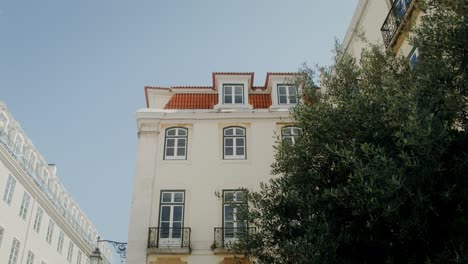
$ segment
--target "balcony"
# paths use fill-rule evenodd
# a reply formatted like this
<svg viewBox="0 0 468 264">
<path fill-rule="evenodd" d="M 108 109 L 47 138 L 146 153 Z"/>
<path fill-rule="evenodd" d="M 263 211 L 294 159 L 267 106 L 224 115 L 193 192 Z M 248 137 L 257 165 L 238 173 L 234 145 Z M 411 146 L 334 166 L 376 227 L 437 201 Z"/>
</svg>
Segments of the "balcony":
<svg viewBox="0 0 468 264">
<path fill-rule="evenodd" d="M 191 250 L 190 242 L 191 234 L 191 228 L 187 227 L 150 227 L 148 235 L 148 243 L 147 254 L 190 254 Z"/>
<path fill-rule="evenodd" d="M 255 227 L 243 227 L 231 228 L 223 227 L 225 228 L 219 227 L 215 227 L 214 230 L 214 240 L 213 249 L 215 254 L 219 254 L 232 253 L 230 246 L 237 241 L 239 236 L 243 235 L 243 236 L 255 233 L 256 229 Z"/>
<path fill-rule="evenodd" d="M 399 35 L 403 27 L 410 16 L 411 12 L 413 9 L 415 0 L 395 0 L 381 28 L 381 33 L 384 41 L 385 47 L 392 46 L 395 42 L 396 37 Z"/>
</svg>

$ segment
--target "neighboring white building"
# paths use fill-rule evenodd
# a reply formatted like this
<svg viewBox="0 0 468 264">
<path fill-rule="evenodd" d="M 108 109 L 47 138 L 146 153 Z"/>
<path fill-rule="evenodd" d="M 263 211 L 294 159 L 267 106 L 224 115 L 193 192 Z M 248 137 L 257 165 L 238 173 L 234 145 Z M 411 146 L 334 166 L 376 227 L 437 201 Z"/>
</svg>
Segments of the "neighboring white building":
<svg viewBox="0 0 468 264">
<path fill-rule="evenodd" d="M 56 165 L 48 164 L 45 159 L 35 147 L 8 110 L 4 103 L 0 102 L 0 244 L 0 264 L 89 264 L 89 256 L 95 247 L 98 234 L 96 229 L 64 188 L 56 174 Z M 110 259 L 111 253 L 110 249 L 104 245 L 100 245 L 106 259 Z"/>
<path fill-rule="evenodd" d="M 127 264 L 139 264 L 188 263 L 192 264 L 231 263 L 235 256 L 224 247 L 235 238 L 236 233 L 247 229 L 236 218 L 234 205 L 245 202 L 240 187 L 255 191 L 261 182 L 267 182 L 271 177 L 271 165 L 274 160 L 274 145 L 278 138 L 293 141 L 298 132 L 290 115 L 289 108 L 297 103 L 297 87 L 290 85 L 294 73 L 267 73 L 265 86 L 255 87 L 253 73 L 212 73 L 213 86 L 199 87 L 145 87 L 147 108 L 138 110 L 136 114 L 138 134 L 137 156 L 128 240 Z"/>
<path fill-rule="evenodd" d="M 420 10 L 416 7 L 416 3 L 420 0 L 359 0 L 358 4 L 342 44 L 343 49 L 354 57 L 359 58 L 363 49 L 366 45 L 359 35 L 362 33 L 370 43 L 381 43 L 388 49 L 392 50 L 396 53 L 407 56 L 411 64 L 416 63 L 419 52 L 417 48 L 410 45 L 407 30 L 414 24 L 420 23 L 421 14 Z"/>
</svg>

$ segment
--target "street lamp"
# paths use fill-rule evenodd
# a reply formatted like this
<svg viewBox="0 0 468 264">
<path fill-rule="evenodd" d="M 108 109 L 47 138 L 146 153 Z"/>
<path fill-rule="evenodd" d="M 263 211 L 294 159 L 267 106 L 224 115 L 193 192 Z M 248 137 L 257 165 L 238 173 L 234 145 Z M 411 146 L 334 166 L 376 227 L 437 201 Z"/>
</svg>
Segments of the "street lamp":
<svg viewBox="0 0 468 264">
<path fill-rule="evenodd" d="M 105 242 L 109 243 L 113 245 L 116 251 L 120 256 L 122 260 L 126 258 L 126 249 L 127 243 L 123 242 L 119 242 L 108 240 L 100 240 L 100 237 L 98 237 L 96 248 L 89 257 L 90 259 L 90 263 L 93 264 L 104 264 L 103 259 L 101 255 L 101 252 L 99 248 L 99 242 Z"/>
<path fill-rule="evenodd" d="M 96 248 L 92 253 L 90 256 L 90 263 L 93 264 L 101 264 L 102 260 L 101 253 L 98 247 L 96 247 Z"/>
</svg>

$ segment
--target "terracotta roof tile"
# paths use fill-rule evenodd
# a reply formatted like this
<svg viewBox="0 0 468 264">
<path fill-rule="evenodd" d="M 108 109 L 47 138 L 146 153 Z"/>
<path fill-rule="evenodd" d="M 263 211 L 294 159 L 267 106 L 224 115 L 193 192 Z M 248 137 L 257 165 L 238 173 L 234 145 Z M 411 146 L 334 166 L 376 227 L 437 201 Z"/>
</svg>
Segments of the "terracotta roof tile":
<svg viewBox="0 0 468 264">
<path fill-rule="evenodd" d="M 165 109 L 213 109 L 213 106 L 218 103 L 218 94 L 208 94 L 192 93 L 190 94 L 174 94 L 168 102 L 164 108 Z M 253 107 L 255 109 L 265 109 L 271 107 L 271 98 L 270 94 L 249 94 L 249 102 Z"/>
<path fill-rule="evenodd" d="M 174 94 L 168 102 L 164 108 L 165 109 L 212 109 L 214 105 L 218 104 L 218 94 L 202 94 L 192 93 L 190 94 Z"/>
<path fill-rule="evenodd" d="M 272 103 L 270 94 L 249 94 L 249 102 L 253 107 L 255 109 L 263 109 L 268 108 L 270 107 Z"/>
</svg>

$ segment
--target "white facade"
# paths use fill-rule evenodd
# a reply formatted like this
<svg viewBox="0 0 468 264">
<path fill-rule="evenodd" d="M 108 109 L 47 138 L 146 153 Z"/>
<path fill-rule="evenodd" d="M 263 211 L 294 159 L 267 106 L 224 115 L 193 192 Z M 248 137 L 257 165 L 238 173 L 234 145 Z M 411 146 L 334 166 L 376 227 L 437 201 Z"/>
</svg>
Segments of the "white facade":
<svg viewBox="0 0 468 264">
<path fill-rule="evenodd" d="M 229 204 L 223 201 L 237 202 L 242 201 L 241 193 L 235 192 L 240 188 L 257 189 L 260 182 L 267 182 L 271 177 L 271 165 L 274 160 L 274 146 L 281 133 L 283 127 L 293 125 L 289 110 L 297 101 L 297 88 L 288 84 L 292 75 L 285 73 L 269 73 L 264 87 L 253 87 L 253 73 L 213 73 L 213 86 L 201 87 L 146 88 L 147 108 L 138 110 L 136 114 L 138 133 L 137 157 L 129 230 L 127 264 L 196 263 L 204 264 L 215 263 L 232 263 L 233 255 L 219 241 L 228 242 L 240 228 Z M 177 144 L 182 148 L 178 151 L 172 149 L 173 144 L 172 135 L 178 135 Z M 180 226 L 191 229 L 182 231 L 185 238 L 181 239 L 178 232 Z M 161 229 L 155 229 L 149 234 L 149 227 L 156 227 Z M 190 235 L 190 241 L 185 241 L 186 235 Z"/>
<path fill-rule="evenodd" d="M 387 48 L 392 50 L 396 53 L 406 56 L 410 59 L 413 54 L 418 52 L 410 45 L 408 36 L 406 33 L 408 28 L 414 23 L 420 23 L 420 12 L 416 7 L 417 0 L 359 0 L 358 4 L 342 44 L 342 48 L 348 53 L 356 58 L 360 58 L 362 51 L 366 44 L 360 35 L 363 35 L 368 42 L 381 44 Z"/>
<path fill-rule="evenodd" d="M 48 164 L 43 156 L 37 150 L 3 103 L 0 102 L 0 242 L 0 263 L 11 264 L 21 264 L 25 263 L 56 264 L 70 263 L 77 264 L 89 264 L 89 255 L 95 247 L 98 234 L 96 229 L 64 188 L 56 174 L 56 165 Z M 106 259 L 110 259 L 111 253 L 110 249 L 104 245 L 100 245 Z"/>
</svg>

